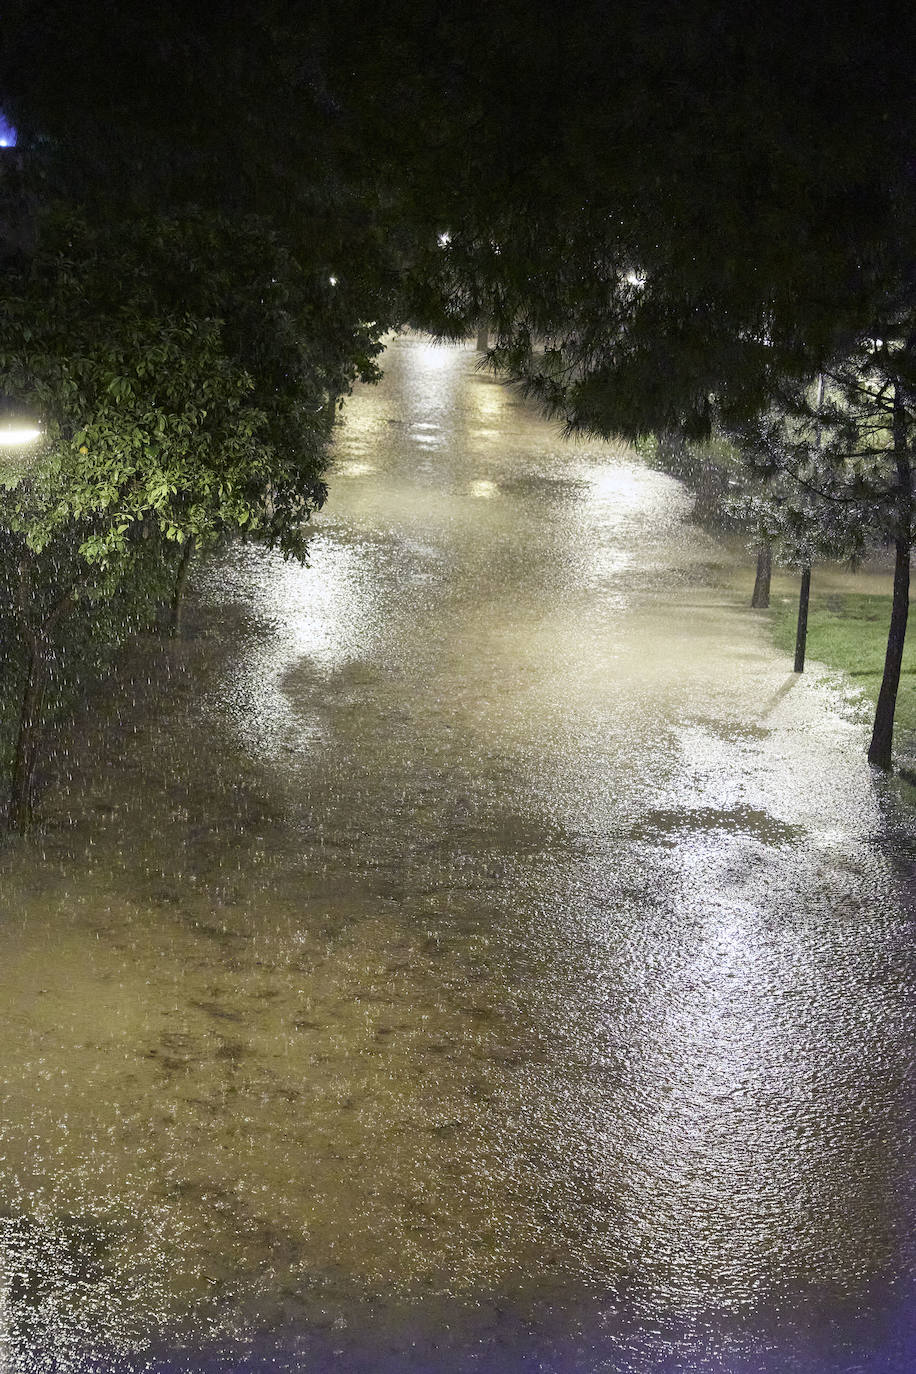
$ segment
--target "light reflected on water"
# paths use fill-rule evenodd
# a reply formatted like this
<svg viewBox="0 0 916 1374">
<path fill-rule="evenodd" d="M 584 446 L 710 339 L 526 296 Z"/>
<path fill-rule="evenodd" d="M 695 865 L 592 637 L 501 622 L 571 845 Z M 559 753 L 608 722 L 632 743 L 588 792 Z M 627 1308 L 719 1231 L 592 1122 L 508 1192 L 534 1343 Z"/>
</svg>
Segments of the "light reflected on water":
<svg viewBox="0 0 916 1374">
<path fill-rule="evenodd" d="M 415 339 L 412 351 L 417 370 L 422 373 L 439 372 L 447 373 L 452 378 L 455 374 L 455 352 L 470 353 L 466 345 L 459 346 L 422 339 Z"/>
<path fill-rule="evenodd" d="M 375 471 L 375 465 L 370 463 L 354 461 L 349 463 L 339 463 L 335 465 L 333 473 L 334 479 L 345 478 L 359 478 Z"/>
<path fill-rule="evenodd" d="M 864 763 L 862 709 L 818 666 L 791 685 L 758 620 L 723 589 L 730 555 L 684 521 L 687 502 L 677 485 L 612 445 L 570 445 L 476 367 L 475 352 L 402 339 L 388 351 L 384 385 L 357 391 L 342 419 L 331 501 L 317 522 L 309 570 L 245 547 L 199 573 L 185 641 L 141 646 L 91 722 L 81 722 L 54 757 L 37 841 L 5 852 L 0 1002 L 4 1018 L 0 1139 L 6 1370 L 125 1370 L 128 1353 L 177 1329 L 212 1354 L 161 1356 L 166 1369 L 447 1370 L 829 1374 L 907 1370 L 902 1306 L 910 1293 L 912 961 L 908 920 L 881 837 L 894 816 Z M 855 1363 L 869 1339 L 884 1363 Z"/>
<path fill-rule="evenodd" d="M 473 433 L 500 436 L 499 424 L 505 420 L 507 411 L 515 395 L 509 388 L 484 374 L 478 377 L 478 384 L 474 388 L 470 398 L 473 406 L 473 414 L 471 418 L 471 428 Z M 474 417 L 485 426 L 495 426 L 495 428 L 475 428 L 473 424 Z"/>
</svg>

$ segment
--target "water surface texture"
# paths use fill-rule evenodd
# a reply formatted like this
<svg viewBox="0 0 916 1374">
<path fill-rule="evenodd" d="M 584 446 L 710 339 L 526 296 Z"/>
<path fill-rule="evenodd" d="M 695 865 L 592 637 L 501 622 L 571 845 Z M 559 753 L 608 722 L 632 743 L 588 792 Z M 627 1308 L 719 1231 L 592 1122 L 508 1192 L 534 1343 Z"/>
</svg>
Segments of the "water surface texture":
<svg viewBox="0 0 916 1374">
<path fill-rule="evenodd" d="M 0 1371 L 478 1371 L 895 1374 L 914 1368 L 913 967 L 905 824 L 864 763 L 865 711 L 851 690 L 816 665 L 799 680 L 728 586 L 733 555 L 688 523 L 684 491 L 620 447 L 566 442 L 511 391 L 477 372 L 474 352 L 402 337 L 387 350 L 383 384 L 358 390 L 343 412 L 329 506 L 317 522 L 309 570 L 246 547 L 199 571 L 184 640 L 142 644 L 50 758 L 40 831 L 0 859 Z"/>
</svg>

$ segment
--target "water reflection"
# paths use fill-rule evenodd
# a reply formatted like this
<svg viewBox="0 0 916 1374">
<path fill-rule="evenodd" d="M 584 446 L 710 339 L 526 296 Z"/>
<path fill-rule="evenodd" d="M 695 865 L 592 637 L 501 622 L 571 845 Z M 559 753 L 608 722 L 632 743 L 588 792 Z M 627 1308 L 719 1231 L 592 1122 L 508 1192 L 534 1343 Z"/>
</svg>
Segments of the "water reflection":
<svg viewBox="0 0 916 1374">
<path fill-rule="evenodd" d="M 730 556 L 686 523 L 681 489 L 611 445 L 571 446 L 477 368 L 473 351 L 402 340 L 388 350 L 386 383 L 355 395 L 341 425 L 332 500 L 317 525 L 309 570 L 245 548 L 197 576 L 198 609 L 183 644 L 141 646 L 98 710 L 58 746 L 37 844 L 3 853 L 2 1042 L 0 1369 L 92 1369 L 486 1370 L 901 1371 L 909 1367 L 912 973 L 908 919 L 878 837 L 890 813 L 862 760 L 862 710 L 817 667 L 791 688 L 756 619 L 723 590 Z"/>
</svg>

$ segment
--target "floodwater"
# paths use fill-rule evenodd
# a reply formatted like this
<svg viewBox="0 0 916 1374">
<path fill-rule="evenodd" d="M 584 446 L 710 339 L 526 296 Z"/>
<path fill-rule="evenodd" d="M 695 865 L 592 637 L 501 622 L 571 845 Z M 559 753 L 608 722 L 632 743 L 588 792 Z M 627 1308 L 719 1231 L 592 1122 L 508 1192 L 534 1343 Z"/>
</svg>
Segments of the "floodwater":
<svg viewBox="0 0 916 1374">
<path fill-rule="evenodd" d="M 865 711 L 853 692 L 816 664 L 799 681 L 730 586 L 735 555 L 689 524 L 683 490 L 613 445 L 566 443 L 509 390 L 475 371 L 475 354 L 403 336 L 387 350 L 383 384 L 357 390 L 342 416 L 330 504 L 317 522 L 310 570 L 245 547 L 198 572 L 184 640 L 142 643 L 50 757 L 38 833 L 0 856 L 0 1371 L 240 1370 L 748 1374 L 900 1374 L 916 1366 L 911 845 L 893 797 L 864 764 Z"/>
</svg>

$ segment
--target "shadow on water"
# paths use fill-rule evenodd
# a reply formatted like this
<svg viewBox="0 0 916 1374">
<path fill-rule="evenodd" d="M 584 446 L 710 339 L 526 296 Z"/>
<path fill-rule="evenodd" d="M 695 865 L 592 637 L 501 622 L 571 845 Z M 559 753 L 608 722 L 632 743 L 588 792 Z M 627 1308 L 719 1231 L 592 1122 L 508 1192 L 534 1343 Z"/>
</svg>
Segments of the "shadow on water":
<svg viewBox="0 0 916 1374">
<path fill-rule="evenodd" d="M 0 1368 L 3 1374 L 140 1370 L 522 1371 L 720 1374 L 904 1374 L 913 1348 L 912 937 L 900 852 L 912 841 L 907 820 L 864 765 L 862 710 L 840 680 L 815 666 L 797 683 L 717 574 L 728 554 L 683 519 L 688 503 L 676 485 L 613 447 L 572 448 L 473 369 L 474 354 L 406 339 L 389 350 L 387 382 L 352 398 L 340 436 L 335 495 L 316 535 L 310 571 L 247 548 L 200 572 L 184 641 L 141 643 L 52 755 L 38 834 L 0 856 L 5 915 L 0 935 Z"/>
<path fill-rule="evenodd" d="M 299 1326 L 248 1335 L 206 1350 L 184 1348 L 150 1354 L 139 1367 L 157 1374 L 221 1374 L 225 1370 L 326 1374 L 342 1369 L 358 1374 L 425 1374 L 437 1370 L 449 1374 L 525 1374 L 543 1370 L 555 1374 L 613 1374 L 620 1369 L 680 1374 L 686 1369 L 719 1374 L 834 1374 L 838 1370 L 869 1374 L 909 1374 L 916 1337 L 916 1325 L 911 1306 L 902 1306 L 879 1316 L 873 1306 L 866 1315 L 848 1312 L 828 1330 L 798 1314 L 784 1317 L 777 1329 L 760 1328 L 753 1333 L 754 1351 L 748 1351 L 748 1329 L 728 1329 L 728 1321 L 716 1320 L 716 1356 L 710 1356 L 710 1330 L 700 1321 L 656 1322 L 618 1302 L 584 1301 L 580 1293 L 555 1293 L 538 1301 L 520 1300 L 518 1295 L 492 1298 L 471 1305 L 428 1298 L 423 1307 L 406 1311 L 378 1301 L 355 1306 L 351 1296 L 340 1302 L 332 1294 L 317 1295 Z"/>
</svg>

